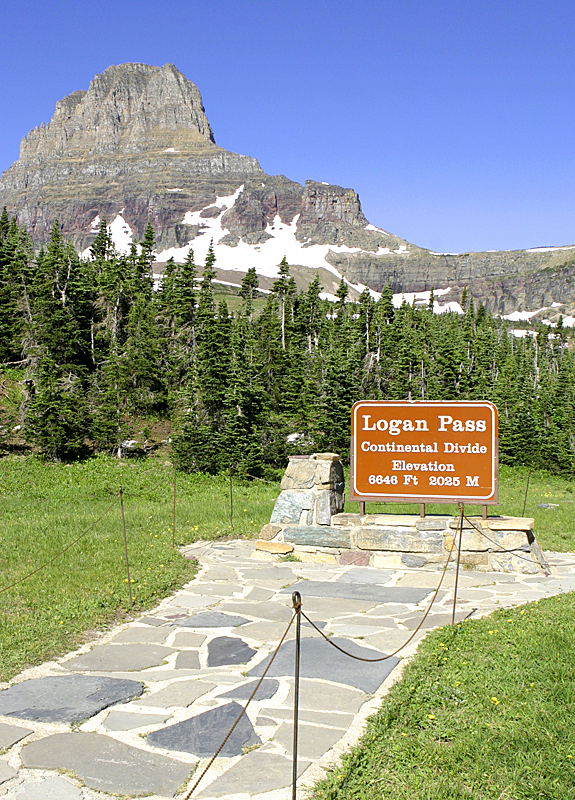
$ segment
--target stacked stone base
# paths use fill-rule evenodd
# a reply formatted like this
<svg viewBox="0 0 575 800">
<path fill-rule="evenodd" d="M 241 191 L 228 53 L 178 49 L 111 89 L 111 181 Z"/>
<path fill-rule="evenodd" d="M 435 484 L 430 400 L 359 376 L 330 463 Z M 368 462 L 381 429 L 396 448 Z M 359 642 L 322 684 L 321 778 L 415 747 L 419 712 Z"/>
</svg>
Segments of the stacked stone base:
<svg viewBox="0 0 575 800">
<path fill-rule="evenodd" d="M 283 552 L 291 552 L 303 562 L 372 566 L 380 568 L 423 567 L 437 567 L 444 564 L 458 530 L 459 518 L 437 515 L 422 518 L 414 515 L 365 515 L 341 513 L 331 517 L 330 525 L 309 525 L 277 522 L 263 527 L 256 549 L 260 552 L 278 552 L 283 542 Z M 476 517 L 470 518 L 479 531 L 464 519 L 461 553 L 461 564 L 464 568 L 489 571 L 538 574 L 548 569 L 544 556 L 533 534 L 534 520 L 530 518 L 492 517 L 485 520 Z"/>
</svg>

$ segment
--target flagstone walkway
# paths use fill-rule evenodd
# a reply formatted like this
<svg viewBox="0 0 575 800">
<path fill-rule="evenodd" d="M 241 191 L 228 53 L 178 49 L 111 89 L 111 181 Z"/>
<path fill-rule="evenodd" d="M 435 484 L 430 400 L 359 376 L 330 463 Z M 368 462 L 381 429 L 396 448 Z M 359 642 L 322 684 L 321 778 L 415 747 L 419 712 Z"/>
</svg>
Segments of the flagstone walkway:
<svg viewBox="0 0 575 800">
<path fill-rule="evenodd" d="M 110 632 L 75 653 L 22 674 L 0 693 L 0 797 L 22 800 L 112 800 L 112 795 L 159 798 L 183 798 L 192 785 L 191 773 L 198 773 L 220 744 L 266 666 L 291 617 L 291 592 L 300 591 L 305 613 L 337 643 L 356 654 L 371 657 L 395 651 L 415 630 L 440 578 L 439 569 L 388 569 L 273 561 L 254 551 L 253 542 L 236 541 L 223 543 L 202 543 L 185 548 L 185 555 L 198 559 L 201 567 L 198 577 L 147 615 Z M 367 716 L 377 709 L 389 685 L 400 676 L 398 657 L 376 664 L 347 659 L 304 623 L 302 640 L 299 744 L 300 796 L 323 774 L 323 769 L 359 738 Z M 291 630 L 252 704 L 194 795 L 199 798 L 281 800 L 291 797 L 294 634 Z M 485 613 L 575 589 L 575 555 L 547 554 L 555 566 L 549 576 L 462 572 L 459 580 L 457 620 Z M 400 656 L 410 656 L 428 628 L 450 623 L 454 573 L 450 569 L 426 624 Z"/>
</svg>

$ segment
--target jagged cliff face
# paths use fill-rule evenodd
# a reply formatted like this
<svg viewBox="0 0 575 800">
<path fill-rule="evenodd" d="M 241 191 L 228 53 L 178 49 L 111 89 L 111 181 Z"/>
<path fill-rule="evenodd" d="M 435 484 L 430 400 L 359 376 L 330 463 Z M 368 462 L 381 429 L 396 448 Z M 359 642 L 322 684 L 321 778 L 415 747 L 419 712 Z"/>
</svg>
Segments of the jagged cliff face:
<svg viewBox="0 0 575 800">
<path fill-rule="evenodd" d="M 575 304 L 575 249 L 563 248 L 508 253 L 434 254 L 369 224 L 362 212 L 358 195 L 351 189 L 310 181 L 303 186 L 286 178 L 266 175 L 255 159 L 218 148 L 197 87 L 169 63 L 160 68 L 142 64 L 113 66 L 94 78 L 87 91 L 77 91 L 57 103 L 52 122 L 34 129 L 22 141 L 19 160 L 0 177 L 0 204 L 27 226 L 37 246 L 47 240 L 55 218 L 80 251 L 88 249 L 104 215 L 121 248 L 142 237 L 149 218 L 155 228 L 159 263 L 171 256 L 182 260 L 192 246 L 199 264 L 212 240 L 223 279 L 239 283 L 248 266 L 255 265 L 264 285 L 272 279 L 277 265 L 285 253 L 301 287 L 318 272 L 326 291 L 333 294 L 342 275 L 360 291 L 364 284 L 379 292 L 389 282 L 396 292 L 414 292 L 451 287 L 444 300 L 456 302 L 464 286 L 499 313 L 509 314 L 517 309 L 534 309 L 558 303 Z"/>
</svg>

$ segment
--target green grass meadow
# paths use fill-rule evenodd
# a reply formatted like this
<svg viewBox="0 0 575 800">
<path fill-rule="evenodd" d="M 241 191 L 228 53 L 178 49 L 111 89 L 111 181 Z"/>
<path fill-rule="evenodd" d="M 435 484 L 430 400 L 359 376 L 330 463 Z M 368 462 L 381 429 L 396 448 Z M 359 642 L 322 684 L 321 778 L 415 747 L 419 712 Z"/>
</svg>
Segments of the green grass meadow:
<svg viewBox="0 0 575 800">
<path fill-rule="evenodd" d="M 46 463 L 34 457 L 1 459 L 0 468 L 0 681 L 5 681 L 25 668 L 66 652 L 80 644 L 91 631 L 125 619 L 130 612 L 121 515 L 118 493 L 122 486 L 134 611 L 151 607 L 192 578 L 196 567 L 172 548 L 173 492 L 174 471 L 171 462 L 161 458 L 122 461 L 101 457 L 69 465 Z M 279 487 L 258 482 L 234 486 L 233 531 L 230 527 L 230 495 L 228 478 L 176 474 L 176 545 L 227 536 L 253 537 L 269 519 Z M 8 591 L 1 591 L 51 559 L 93 524 L 104 513 L 104 517 L 80 541 L 52 563 Z"/>
<path fill-rule="evenodd" d="M 536 602 L 513 610 L 498 611 L 488 617 L 432 631 L 420 645 L 415 659 L 408 665 L 401 680 L 392 687 L 379 712 L 371 718 L 361 743 L 315 787 L 314 800 L 462 800 L 572 800 L 575 796 L 575 594 L 569 594 Z"/>
</svg>

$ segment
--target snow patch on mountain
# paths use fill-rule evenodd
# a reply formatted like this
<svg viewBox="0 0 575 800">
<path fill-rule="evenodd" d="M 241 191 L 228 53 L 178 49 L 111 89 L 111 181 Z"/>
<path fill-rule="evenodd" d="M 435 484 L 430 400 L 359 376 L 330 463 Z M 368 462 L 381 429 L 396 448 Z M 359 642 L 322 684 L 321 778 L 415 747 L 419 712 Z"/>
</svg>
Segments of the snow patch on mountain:
<svg viewBox="0 0 575 800">
<path fill-rule="evenodd" d="M 109 230 L 114 244 L 119 253 L 129 253 L 133 239 L 133 231 L 129 225 L 123 217 L 121 213 L 119 213 L 110 225 Z"/>
<path fill-rule="evenodd" d="M 233 207 L 244 187 L 242 184 L 234 194 L 226 197 L 218 197 L 214 203 L 198 211 L 188 211 L 184 216 L 182 223 L 201 227 L 198 235 L 185 246 L 168 248 L 157 254 L 156 259 L 161 262 L 172 258 L 177 262 L 183 262 L 192 248 L 198 265 L 204 261 L 211 242 L 213 246 L 217 265 L 220 269 L 241 272 L 246 272 L 249 267 L 254 266 L 259 275 L 274 278 L 278 276 L 278 266 L 284 256 L 290 264 L 303 266 L 312 269 L 325 269 L 341 280 L 341 273 L 326 261 L 326 257 L 330 251 L 337 253 L 360 253 L 360 248 L 354 248 L 343 245 L 304 245 L 296 239 L 299 214 L 289 223 L 284 223 L 277 214 L 272 223 L 267 225 L 265 232 L 271 237 L 261 244 L 253 245 L 240 241 L 235 247 L 220 242 L 230 232 L 222 224 L 224 212 Z M 220 209 L 220 214 L 215 217 L 205 217 L 201 214 L 212 208 Z"/>
<path fill-rule="evenodd" d="M 526 249 L 525 252 L 549 252 L 567 250 L 575 249 L 575 245 L 570 246 L 548 247 L 543 247 Z"/>
<path fill-rule="evenodd" d="M 533 311 L 515 311 L 507 315 L 503 315 L 503 319 L 506 319 L 510 321 L 522 321 L 529 320 L 535 315 L 541 311 L 545 310 L 544 308 Z"/>
</svg>

